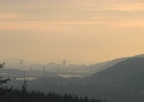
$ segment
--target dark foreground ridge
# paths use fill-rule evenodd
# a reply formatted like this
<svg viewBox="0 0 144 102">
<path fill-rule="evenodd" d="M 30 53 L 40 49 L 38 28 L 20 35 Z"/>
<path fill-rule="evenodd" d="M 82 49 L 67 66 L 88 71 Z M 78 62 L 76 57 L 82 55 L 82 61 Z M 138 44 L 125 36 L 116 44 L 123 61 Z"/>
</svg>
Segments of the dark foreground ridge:
<svg viewBox="0 0 144 102">
<path fill-rule="evenodd" d="M 0 91 L 0 102 L 104 102 L 106 101 L 102 101 L 98 99 L 97 100 L 93 99 L 89 99 L 86 97 L 81 97 L 79 98 L 76 94 L 75 96 L 66 94 L 62 95 L 54 93 L 49 93 L 46 95 L 43 93 L 34 91 L 30 92 L 24 92 L 20 90 L 13 90 L 5 89 L 1 88 Z"/>
</svg>

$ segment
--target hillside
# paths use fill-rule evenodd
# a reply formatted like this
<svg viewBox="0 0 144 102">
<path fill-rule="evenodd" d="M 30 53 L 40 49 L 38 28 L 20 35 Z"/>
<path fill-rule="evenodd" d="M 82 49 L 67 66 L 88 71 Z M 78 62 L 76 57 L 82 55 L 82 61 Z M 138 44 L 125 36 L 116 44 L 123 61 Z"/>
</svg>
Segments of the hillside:
<svg viewBox="0 0 144 102">
<path fill-rule="evenodd" d="M 95 73 L 97 73 L 104 70 L 109 68 L 119 63 L 128 59 L 135 58 L 144 58 L 144 54 L 139 54 L 141 55 L 137 55 L 129 57 L 115 58 L 117 59 L 109 60 L 104 62 L 98 63 L 94 65 L 90 68 L 94 69 L 92 70 L 95 71 Z"/>
<path fill-rule="evenodd" d="M 91 66 L 92 72 L 93 70 L 96 74 L 97 73 L 106 69 L 118 63 L 127 59 L 129 58 L 127 57 L 122 57 L 124 58 L 119 58 L 112 60 L 107 61 L 95 64 L 96 65 Z"/>
<path fill-rule="evenodd" d="M 98 86 L 99 84 L 99 88 L 95 88 L 99 91 L 100 91 L 100 95 L 103 97 L 107 97 L 109 102 L 115 102 L 113 101 L 122 102 L 143 102 L 144 100 L 144 79 L 144 58 L 142 57 L 132 57 L 128 59 L 119 63 L 104 70 L 98 73 L 96 73 L 91 77 L 89 82 L 93 83 L 94 81 Z M 116 94 L 113 94 L 114 93 Z"/>
<path fill-rule="evenodd" d="M 98 73 L 93 75 L 93 78 L 94 76 L 96 80 L 97 79 L 103 81 L 108 81 L 119 82 L 123 83 L 121 82 L 129 83 L 133 84 L 144 83 L 144 81 L 142 80 L 144 77 L 144 58 L 140 57 L 133 57 L 135 58 L 130 58 L 115 65 L 110 67 L 105 70 L 102 71 Z"/>
</svg>

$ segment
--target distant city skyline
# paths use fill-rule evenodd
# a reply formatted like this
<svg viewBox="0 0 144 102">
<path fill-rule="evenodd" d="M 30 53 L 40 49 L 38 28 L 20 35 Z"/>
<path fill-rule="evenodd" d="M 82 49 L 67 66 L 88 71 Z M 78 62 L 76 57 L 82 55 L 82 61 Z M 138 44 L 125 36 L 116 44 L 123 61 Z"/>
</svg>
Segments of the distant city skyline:
<svg viewBox="0 0 144 102">
<path fill-rule="evenodd" d="M 0 0 L 0 59 L 17 58 L 35 61 L 40 61 L 40 63 L 48 61 L 52 61 L 59 62 L 65 59 L 70 63 L 79 64 L 91 64 L 105 61 L 117 58 L 123 57 L 132 56 L 144 53 L 144 15 L 144 0 Z"/>
<path fill-rule="evenodd" d="M 37 59 L 31 60 L 19 58 L 14 58 L 4 59 L 0 59 L 0 63 L 5 62 L 9 64 L 11 63 L 12 64 L 18 64 L 16 65 L 21 66 L 25 64 L 40 64 L 44 65 L 42 64 L 47 65 L 59 65 L 63 66 L 70 65 L 92 65 L 105 62 L 119 59 L 123 58 L 134 57 L 144 57 L 144 54 L 138 54 L 140 55 L 126 56 L 120 57 L 106 60 L 104 61 L 91 63 L 87 63 L 82 61 L 69 59 L 54 59 L 40 60 L 35 60 Z"/>
</svg>

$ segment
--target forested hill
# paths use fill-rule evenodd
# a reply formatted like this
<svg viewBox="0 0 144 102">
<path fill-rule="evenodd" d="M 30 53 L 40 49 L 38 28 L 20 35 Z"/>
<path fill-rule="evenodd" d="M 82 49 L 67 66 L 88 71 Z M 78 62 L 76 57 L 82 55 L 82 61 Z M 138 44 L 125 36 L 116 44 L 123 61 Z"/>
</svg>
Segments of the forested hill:
<svg viewBox="0 0 144 102">
<path fill-rule="evenodd" d="M 119 82 L 124 83 L 125 81 L 128 85 L 128 83 L 131 84 L 129 83 L 134 84 L 144 84 L 143 77 L 144 79 L 144 58 L 138 57 L 134 58 L 131 58 L 121 62 L 113 66 L 108 68 L 105 70 L 100 72 L 93 75 L 94 79 L 97 79 L 102 81 L 102 79 L 104 83 L 104 81 L 108 82 L 106 81 L 115 82 Z"/>
</svg>

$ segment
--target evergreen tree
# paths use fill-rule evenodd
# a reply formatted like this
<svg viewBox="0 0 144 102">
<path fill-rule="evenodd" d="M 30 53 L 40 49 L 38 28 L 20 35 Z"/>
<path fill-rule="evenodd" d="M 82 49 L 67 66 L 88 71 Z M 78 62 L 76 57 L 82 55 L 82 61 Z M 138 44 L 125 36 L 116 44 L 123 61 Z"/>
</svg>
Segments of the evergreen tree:
<svg viewBox="0 0 144 102">
<path fill-rule="evenodd" d="M 10 77 L 6 78 L 0 77 L 0 102 L 7 102 L 11 100 L 11 99 L 10 95 L 11 97 L 10 93 L 12 89 L 12 88 L 13 87 L 9 88 L 4 84 L 8 84 L 6 83 L 8 82 L 12 79 L 8 78 Z M 0 69 L 3 68 L 4 68 L 5 63 L 1 63 L 3 64 L 0 64 Z"/>
</svg>

